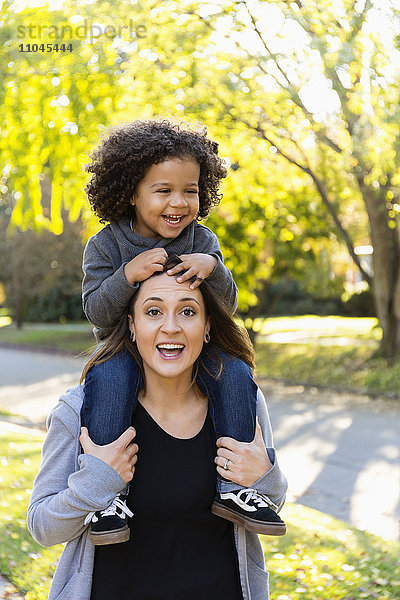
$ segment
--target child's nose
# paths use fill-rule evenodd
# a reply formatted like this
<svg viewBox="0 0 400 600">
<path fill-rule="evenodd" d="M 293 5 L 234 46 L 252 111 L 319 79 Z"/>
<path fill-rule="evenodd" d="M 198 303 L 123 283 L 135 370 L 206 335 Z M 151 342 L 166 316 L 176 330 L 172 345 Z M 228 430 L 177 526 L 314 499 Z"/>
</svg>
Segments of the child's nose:
<svg viewBox="0 0 400 600">
<path fill-rule="evenodd" d="M 188 203 L 187 204 L 187 200 L 183 194 L 176 193 L 178 194 L 174 194 L 170 200 L 170 205 L 174 207 L 186 207 Z"/>
</svg>

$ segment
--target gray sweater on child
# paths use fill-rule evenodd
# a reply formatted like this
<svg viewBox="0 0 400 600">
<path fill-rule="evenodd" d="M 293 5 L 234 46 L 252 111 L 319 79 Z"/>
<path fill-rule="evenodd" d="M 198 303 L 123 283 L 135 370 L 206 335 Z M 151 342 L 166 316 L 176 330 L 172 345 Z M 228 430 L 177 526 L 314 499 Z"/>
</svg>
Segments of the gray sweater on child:
<svg viewBox="0 0 400 600">
<path fill-rule="evenodd" d="M 83 260 L 83 270 L 84 274 L 82 288 L 83 309 L 88 319 L 95 327 L 95 334 L 98 339 L 103 339 L 109 335 L 138 289 L 139 284 L 132 285 L 125 279 L 124 266 L 138 254 L 154 248 L 163 247 L 166 251 L 178 254 L 204 253 L 214 256 L 217 260 L 217 264 L 206 280 L 216 292 L 231 308 L 234 313 L 237 306 L 238 292 L 231 273 L 225 266 L 217 237 L 206 227 L 196 222 L 190 223 L 177 238 L 172 239 L 143 237 L 133 232 L 128 217 L 117 221 L 112 221 L 89 239 L 84 251 Z"/>
</svg>

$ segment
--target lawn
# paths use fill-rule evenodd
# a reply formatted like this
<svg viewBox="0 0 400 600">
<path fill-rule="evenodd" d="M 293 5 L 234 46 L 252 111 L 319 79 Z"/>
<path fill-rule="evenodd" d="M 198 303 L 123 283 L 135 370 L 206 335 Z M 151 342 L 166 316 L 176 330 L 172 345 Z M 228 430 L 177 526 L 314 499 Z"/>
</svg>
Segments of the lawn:
<svg viewBox="0 0 400 600">
<path fill-rule="evenodd" d="M 31 347 L 37 349 L 55 350 L 65 352 L 72 354 L 79 354 L 91 347 L 95 344 L 95 339 L 92 332 L 92 328 L 90 324 L 86 322 L 72 323 L 64 325 L 58 324 L 25 324 L 22 328 L 18 330 L 15 325 L 5 318 L 0 319 L 0 344 L 6 345 L 8 344 L 27 347 Z"/>
<path fill-rule="evenodd" d="M 373 357 L 378 347 L 381 333 L 375 319 L 307 316 L 303 317 L 268 319 L 259 324 L 260 330 L 256 344 L 256 355 L 257 373 L 259 377 L 283 379 L 287 382 L 321 386 L 327 386 L 399 398 L 400 361 L 396 361 L 391 364 L 385 359 Z"/>
<path fill-rule="evenodd" d="M 37 544 L 32 538 L 26 527 L 26 511 L 33 484 L 34 477 L 40 466 L 42 439 L 31 436 L 13 435 L 1 435 L 0 443 L 0 569 L 21 591 L 28 592 L 25 600 L 46 600 L 51 578 L 62 547 L 44 548 Z"/>
<path fill-rule="evenodd" d="M 361 392 L 399 397 L 400 361 L 394 361 L 391 365 L 386 360 L 374 357 L 381 335 L 376 319 L 368 318 L 324 317 L 310 315 L 299 317 L 280 317 L 256 320 L 253 325 L 258 332 L 256 344 L 257 377 L 281 379 L 290 383 L 337 387 Z M 6 318 L 0 318 L 0 344 L 65 351 L 76 355 L 94 346 L 94 338 L 89 324 L 84 322 L 61 325 L 57 324 L 26 324 L 20 331 Z"/>
<path fill-rule="evenodd" d="M 380 330 L 377 326 L 377 319 L 373 318 L 363 318 L 332 316 L 328 316 L 322 317 L 314 315 L 303 315 L 305 316 L 258 318 L 251 322 L 253 329 L 263 336 L 275 333 L 290 332 L 306 332 L 310 337 L 337 337 L 342 336 L 357 337 L 365 335 L 370 336 L 372 332 L 375 328 L 374 339 L 379 339 L 381 334 Z M 245 322 L 247 327 L 250 323 Z"/>
<path fill-rule="evenodd" d="M 278 538 L 261 536 L 271 580 L 271 599 L 276 600 L 357 600 L 362 598 L 381 600 L 397 598 L 400 593 L 400 569 L 399 564 L 400 544 L 396 542 L 386 542 L 377 537 L 360 531 L 322 513 L 299 505 L 287 504 L 281 513 L 288 526 L 288 534 Z M 40 463 L 41 439 L 33 436 L 5 435 L 0 438 L 0 569 L 18 588 L 27 593 L 26 600 L 46 600 L 51 578 L 62 547 L 44 548 L 35 543 L 26 529 L 25 514 L 35 475 Z"/>
</svg>

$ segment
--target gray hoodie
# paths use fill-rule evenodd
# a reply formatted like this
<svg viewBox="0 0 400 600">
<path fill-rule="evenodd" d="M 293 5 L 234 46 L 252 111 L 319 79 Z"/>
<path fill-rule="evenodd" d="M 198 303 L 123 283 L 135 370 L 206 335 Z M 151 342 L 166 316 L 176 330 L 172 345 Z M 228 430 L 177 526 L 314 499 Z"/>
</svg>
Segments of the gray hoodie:
<svg viewBox="0 0 400 600">
<path fill-rule="evenodd" d="M 80 453 L 80 413 L 83 397 L 83 386 L 76 386 L 65 393 L 50 414 L 47 421 L 48 432 L 42 449 L 42 463 L 34 484 L 27 515 L 28 528 L 36 541 L 46 547 L 62 543 L 66 543 L 53 578 L 48 600 L 90 600 L 95 549 L 88 535 L 89 527 L 84 525 L 84 521 L 89 512 L 104 509 L 110 505 L 115 496 L 125 488 L 125 482 L 112 467 L 94 456 Z M 235 525 L 235 541 L 238 554 L 240 578 L 244 600 L 268 600 L 268 574 L 265 570 L 263 551 L 258 536 Z M 258 389 L 257 414 L 263 436 L 273 467 L 252 486 L 281 508 L 284 502 L 287 485 L 286 479 L 280 470 L 273 445 L 272 433 L 268 412 L 263 394 Z"/>
<path fill-rule="evenodd" d="M 124 266 L 138 254 L 151 249 L 161 247 L 170 253 L 182 254 L 201 253 L 212 255 L 217 259 L 217 264 L 207 280 L 219 297 L 229 305 L 234 313 L 237 307 L 238 291 L 231 273 L 224 264 L 217 237 L 206 227 L 196 222 L 189 223 L 177 238 L 171 239 L 149 238 L 138 235 L 132 230 L 128 217 L 117 221 L 112 221 L 88 240 L 83 257 L 83 276 L 82 292 L 83 308 L 87 318 L 95 327 L 95 334 L 98 339 L 103 339 L 109 335 L 138 289 L 140 284 L 131 285 L 126 279 L 124 273 Z"/>
</svg>

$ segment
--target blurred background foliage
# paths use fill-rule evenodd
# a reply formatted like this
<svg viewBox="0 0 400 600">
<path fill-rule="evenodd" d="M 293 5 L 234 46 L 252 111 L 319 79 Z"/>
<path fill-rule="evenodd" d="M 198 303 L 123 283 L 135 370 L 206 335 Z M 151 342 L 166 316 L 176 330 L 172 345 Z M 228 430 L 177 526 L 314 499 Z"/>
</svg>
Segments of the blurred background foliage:
<svg viewBox="0 0 400 600">
<path fill-rule="evenodd" d="M 24 3 L 8 0 L 1 3 L 0 40 L 2 87 L 0 91 L 0 164 L 1 274 L 3 305 L 17 321 L 81 319 L 79 304 L 80 259 L 84 242 L 102 226 L 90 212 L 83 190 L 88 179 L 83 167 L 110 124 L 161 115 L 205 125 L 220 145 L 220 153 L 229 168 L 222 202 L 205 222 L 219 237 L 227 266 L 232 270 L 240 292 L 239 310 L 249 326 L 259 315 L 315 313 L 378 315 L 383 332 L 381 352 L 388 355 L 396 353 L 400 342 L 399 160 L 399 84 L 400 55 L 398 44 L 399 9 L 389 0 L 383 4 L 366 0 L 315 1 L 252 0 L 207 2 L 135 0 L 78 2 L 69 0 L 33 8 Z M 72 44 L 72 51 L 25 51 L 33 43 Z M 357 247 L 373 248 L 371 265 L 362 261 Z"/>
</svg>

